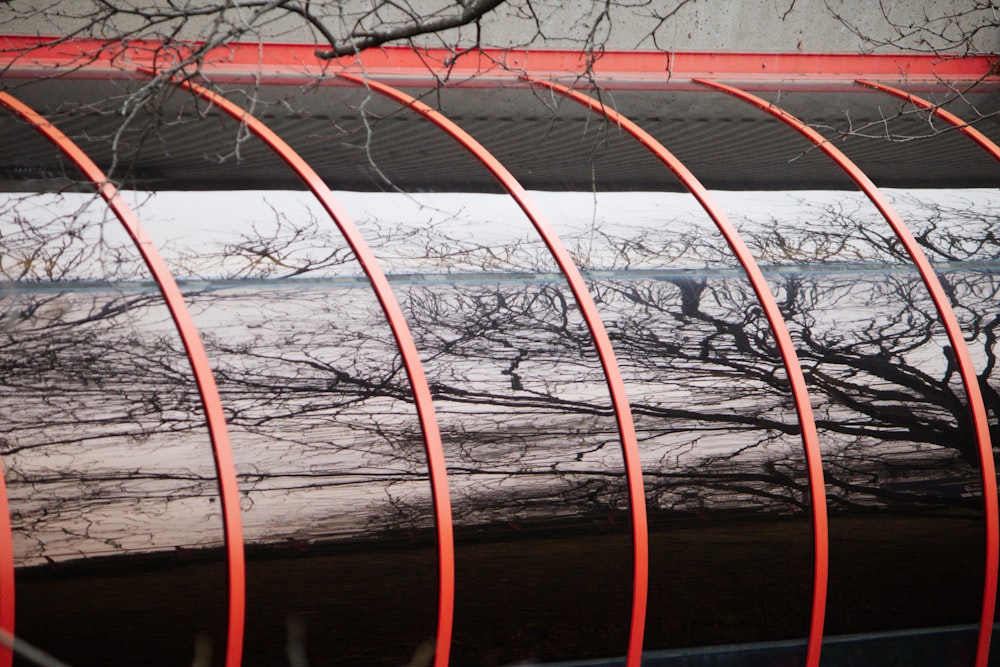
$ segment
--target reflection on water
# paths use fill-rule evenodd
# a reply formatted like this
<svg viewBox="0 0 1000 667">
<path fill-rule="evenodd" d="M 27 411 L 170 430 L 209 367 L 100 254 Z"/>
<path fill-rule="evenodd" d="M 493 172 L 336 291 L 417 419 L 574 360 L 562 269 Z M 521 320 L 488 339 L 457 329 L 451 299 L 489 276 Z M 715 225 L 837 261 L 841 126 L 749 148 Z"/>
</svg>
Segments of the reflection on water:
<svg viewBox="0 0 1000 667">
<path fill-rule="evenodd" d="M 441 206 L 416 233 L 383 218 L 365 230 L 397 276 L 393 283 L 425 363 L 442 429 L 459 546 L 456 655 L 521 634 L 523 654 L 496 653 L 496 659 L 619 654 L 629 595 L 627 499 L 617 430 L 593 345 L 568 291 L 524 233 L 492 230 L 488 243 L 470 231 L 471 213 Z M 590 284 L 621 363 L 636 420 L 652 531 L 650 648 L 801 636 L 811 593 L 808 485 L 789 386 L 767 322 L 744 278 L 717 242 L 688 224 L 683 208 L 669 229 L 654 214 L 568 230 L 569 243 L 592 271 Z M 836 632 L 970 621 L 976 617 L 980 489 L 977 454 L 952 355 L 924 289 L 893 239 L 852 217 L 855 204 L 843 193 L 797 193 L 799 216 L 813 214 L 796 228 L 764 207 L 740 223 L 761 259 L 796 343 L 817 415 L 832 521 L 831 629 Z M 413 547 L 426 559 L 433 520 L 423 443 L 402 365 L 377 303 L 346 254 L 306 211 L 297 223 L 288 216 L 208 237 L 177 237 L 165 252 L 181 275 L 209 280 L 187 283 L 185 291 L 213 363 L 232 433 L 247 542 L 261 557 L 261 582 L 291 556 L 350 561 L 342 548 Z M 67 240 L 65 215 L 31 225 L 28 213 L 6 228 L 0 386 L 5 402 L 2 437 L 19 568 L 115 554 L 182 553 L 219 547 L 221 531 L 214 472 L 198 398 L 182 351 L 157 294 L 146 286 L 96 281 L 144 280 L 107 239 L 98 261 L 79 250 L 101 235 L 89 223 Z M 942 281 L 960 307 L 994 426 L 1000 406 L 995 368 L 1000 284 L 994 210 L 979 205 L 979 193 L 896 200 L 918 217 L 917 233 L 932 259 L 943 263 Z M 908 612 L 890 618 L 878 596 L 898 597 L 891 569 L 920 581 Z M 575 588 L 600 596 L 617 617 L 599 632 L 595 612 L 576 617 Z M 962 563 L 970 582 L 954 581 L 946 605 L 936 580 L 944 563 Z M 561 612 L 589 637 L 548 637 Z M 918 563 L 904 553 L 916 545 L 940 559 Z M 506 627 L 525 607 L 539 610 L 533 619 Z M 691 610 L 682 620 L 668 610 L 679 603 Z M 789 613 L 767 612 L 778 595 Z M 430 602 L 433 585 L 412 584 Z"/>
</svg>

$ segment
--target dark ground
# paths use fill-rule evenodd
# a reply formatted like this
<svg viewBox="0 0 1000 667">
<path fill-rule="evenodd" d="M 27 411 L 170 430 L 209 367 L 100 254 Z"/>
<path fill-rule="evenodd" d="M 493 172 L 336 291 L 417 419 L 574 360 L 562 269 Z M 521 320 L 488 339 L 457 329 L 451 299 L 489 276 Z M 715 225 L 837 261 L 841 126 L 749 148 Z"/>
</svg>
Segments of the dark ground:
<svg viewBox="0 0 1000 667">
<path fill-rule="evenodd" d="M 457 665 L 496 665 L 530 659 L 545 661 L 624 655 L 631 590 L 630 538 L 627 528 L 596 525 L 495 527 L 458 534 L 456 621 L 452 654 Z M 287 545 L 248 551 L 246 666 L 288 665 L 284 652 L 289 617 L 304 625 L 310 665 L 406 665 L 416 648 L 433 637 L 436 623 L 436 561 L 432 541 L 423 538 L 348 545 L 313 545 L 304 553 Z M 190 665 L 196 636 L 207 633 L 215 647 L 213 663 L 221 664 L 225 617 L 225 571 L 220 552 L 183 557 L 176 555 L 106 559 L 20 570 L 17 587 L 17 633 L 73 665 Z M 651 581 L 645 646 L 648 650 L 799 638 L 807 634 L 811 594 L 812 556 L 810 524 L 806 520 L 712 519 L 655 522 L 650 535 Z M 828 635 L 973 623 L 978 620 L 983 570 L 981 517 L 975 512 L 943 511 L 919 514 L 831 516 L 831 565 L 827 631 Z"/>
</svg>

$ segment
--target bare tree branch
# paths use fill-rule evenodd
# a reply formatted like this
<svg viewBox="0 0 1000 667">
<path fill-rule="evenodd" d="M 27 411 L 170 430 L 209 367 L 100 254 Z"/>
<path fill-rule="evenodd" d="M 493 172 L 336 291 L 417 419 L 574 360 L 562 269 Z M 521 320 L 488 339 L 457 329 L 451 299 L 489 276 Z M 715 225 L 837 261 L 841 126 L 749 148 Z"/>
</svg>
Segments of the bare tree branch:
<svg viewBox="0 0 1000 667">
<path fill-rule="evenodd" d="M 411 22 L 395 26 L 353 31 L 344 39 L 335 39 L 326 29 L 321 29 L 321 33 L 330 41 L 332 48 L 328 50 L 317 50 L 317 56 L 326 59 L 355 54 L 365 49 L 375 47 L 387 42 L 410 38 L 425 34 L 435 33 L 476 22 L 507 0 L 457 0 L 460 11 L 449 16 L 426 18 L 414 13 L 410 14 Z M 320 22 L 308 12 L 308 7 L 296 6 L 286 8 L 305 17 L 313 26 L 320 27 Z M 290 6 L 294 3 L 282 3 Z"/>
</svg>

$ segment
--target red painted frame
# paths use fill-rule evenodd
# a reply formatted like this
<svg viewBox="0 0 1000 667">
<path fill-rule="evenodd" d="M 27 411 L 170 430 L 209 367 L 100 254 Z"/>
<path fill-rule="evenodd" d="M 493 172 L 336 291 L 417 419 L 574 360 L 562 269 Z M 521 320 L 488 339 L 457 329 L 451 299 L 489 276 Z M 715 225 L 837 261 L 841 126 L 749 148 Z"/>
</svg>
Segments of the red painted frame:
<svg viewBox="0 0 1000 667">
<path fill-rule="evenodd" d="M 28 122 L 75 164 L 92 183 L 128 233 L 149 269 L 161 292 L 184 345 L 198 388 L 207 421 L 219 483 L 227 558 L 228 580 L 228 626 L 226 652 L 226 667 L 237 667 L 241 664 L 245 606 L 245 567 L 239 498 L 234 464 L 221 401 L 208 358 L 181 292 L 163 259 L 141 225 L 137 216 L 121 197 L 118 191 L 91 159 L 61 131 L 32 109 L 7 93 L 0 91 L 0 103 Z M 6 572 L 8 555 L 4 544 L 0 575 L 0 587 L 13 580 L 13 562 L 10 558 L 10 573 Z M 9 512 L 3 511 L 7 528 L 4 540 L 9 541 Z M 5 595 L 0 614 L 7 614 L 8 601 Z M 13 624 L 9 627 L 4 623 L 3 628 L 13 632 Z M 0 537 L 4 534 L 0 525 Z"/>
<path fill-rule="evenodd" d="M 996 62 L 995 56 L 943 57 L 938 55 L 888 54 L 861 55 L 843 54 L 752 54 L 718 53 L 610 52 L 604 52 L 592 61 L 578 51 L 550 51 L 470 49 L 458 57 L 450 50 L 389 47 L 367 51 L 358 57 L 341 59 L 333 62 L 319 60 L 315 55 L 315 48 L 309 45 L 236 43 L 208 51 L 199 71 L 219 82 L 245 80 L 249 74 L 262 83 L 281 83 L 314 82 L 317 78 L 335 76 L 358 84 L 357 72 L 392 82 L 418 86 L 437 85 L 446 80 L 451 85 L 495 87 L 499 85 L 529 85 L 522 81 L 525 71 L 531 71 L 535 76 L 573 81 L 578 80 L 584 67 L 607 89 L 653 89 L 671 86 L 710 86 L 737 96 L 758 106 L 793 126 L 812 140 L 853 177 L 881 211 L 909 251 L 931 293 L 959 361 L 959 366 L 969 399 L 981 458 L 987 533 L 986 575 L 976 665 L 984 666 L 989 647 L 989 629 L 992 622 L 997 583 L 997 570 L 1000 533 L 997 523 L 998 512 L 993 458 L 985 425 L 985 414 L 968 351 L 951 309 L 929 264 L 903 223 L 882 198 L 869 179 L 843 155 L 824 140 L 788 114 L 742 90 L 705 80 L 709 78 L 750 81 L 765 87 L 770 85 L 831 83 L 841 86 L 855 82 L 902 97 L 917 105 L 930 104 L 920 98 L 872 80 L 894 82 L 905 81 L 917 89 L 939 86 L 942 79 L 953 81 L 976 81 L 994 91 L 1000 78 L 990 74 Z M 156 42 L 133 41 L 125 45 L 94 40 L 63 40 L 51 37 L 9 36 L 0 35 L 0 69 L 8 79 L 35 78 L 56 74 L 79 78 L 105 78 L 110 75 L 127 76 L 136 71 L 170 64 L 201 45 L 193 43 L 171 50 Z M 447 494 L 443 453 L 432 455 L 427 433 L 428 423 L 420 400 L 425 400 L 432 416 L 434 410 L 428 393 L 425 399 L 418 399 L 418 408 L 427 446 L 438 529 L 440 592 L 439 590 L 438 653 L 434 659 L 437 667 L 447 664 L 452 616 L 444 613 L 447 608 L 453 616 L 454 596 L 454 557 L 452 544 L 450 504 L 439 502 L 439 493 Z M 506 177 L 524 192 L 505 168 L 459 128 L 432 109 L 410 98 L 405 102 L 405 94 L 368 79 L 367 86 L 384 94 L 394 96 L 443 128 L 470 150 L 506 185 Z M 648 554 L 640 557 L 637 539 L 639 531 L 633 514 L 635 578 L 635 594 L 629 644 L 629 666 L 635 665 L 641 652 L 642 634 L 641 622 L 637 628 L 638 591 L 642 591 L 641 607 L 644 616 Z M 3 506 L 7 498 L 0 478 L 0 578 L 0 591 L 13 590 L 13 562 L 12 547 L 5 552 L 4 535 L 10 535 L 10 518 Z M 634 498 L 641 498 L 641 470 L 636 446 L 631 458 L 623 431 L 623 441 L 633 513 L 638 506 Z M 807 452 L 814 516 L 814 542 L 818 559 L 820 544 L 817 540 L 817 489 L 806 429 L 803 424 L 803 441 Z M 14 596 L 0 595 L 0 628 L 6 628 L 8 618 L 13 629 Z M 311 189 L 315 185 L 329 191 L 305 162 L 292 153 L 281 155 L 286 161 L 291 160 L 312 176 L 302 178 Z M 816 637 L 818 598 L 814 592 L 810 639 L 810 661 L 814 653 L 813 645 L 819 645 Z M 116 193 L 102 176 L 94 181 L 107 201 L 119 200 Z M 334 213 L 342 214 L 330 195 L 329 203 L 321 199 L 338 225 L 349 220 Z M 722 231 L 722 225 L 709 208 L 715 208 L 705 193 L 704 199 L 691 190 Z M 801 404 L 794 381 L 793 386 L 800 423 L 804 424 L 803 405 L 808 409 L 808 401 Z M 443 525 L 447 525 L 448 563 L 441 554 Z M 530 202 L 508 188 L 532 220 L 538 226 L 528 209 Z M 762 277 L 760 285 L 751 280 L 763 305 L 763 293 L 770 294 Z M 786 356 L 775 322 L 771 321 L 788 370 L 791 357 Z M 645 507 L 641 504 L 643 548 L 646 549 Z M 248 124 L 253 117 L 241 109 L 233 116 Z M 820 589 L 820 566 L 816 564 L 813 591 Z M 575 283 L 572 274 L 579 275 L 569 262 L 572 272 L 564 269 L 572 287 Z M 450 591 L 446 591 L 445 571 L 450 569 L 451 575 Z M 739 257 L 734 240 L 742 244 L 737 237 L 725 237 Z M 971 136 L 981 134 L 966 125 L 961 129 Z M 0 667 L 4 667 L 5 654 L 10 652 L 0 648 Z M 230 565 L 230 600 L 232 605 L 233 571 Z M 609 373 L 608 381 L 614 398 L 616 386 Z M 979 142 L 1000 160 L 994 143 L 992 149 Z M 595 309 L 593 314 L 602 333 L 603 326 Z M 617 373 L 617 366 L 609 345 L 610 360 Z M 939 109 L 934 112 L 949 122 L 944 111 Z M 619 428 L 623 429 L 617 402 L 615 415 L 619 417 Z M 653 145 L 634 135 L 654 152 Z M 232 653 L 227 645 L 227 666 Z M 411 355 L 420 364 L 414 347 Z M 822 617 L 817 631 L 822 635 Z M 640 565 L 645 569 L 639 582 Z M 284 144 L 272 133 L 272 137 L 277 143 Z M 606 373 L 609 366 L 602 355 Z M 229 645 L 235 641 L 230 631 Z M 370 266 L 361 260 L 366 272 Z M 230 542 L 227 523 L 227 549 Z M 638 479 L 638 496 L 634 483 Z M 216 103 L 221 106 L 224 101 L 220 98 Z M 673 171 L 684 180 L 681 172 Z M 438 424 L 432 418 L 434 430 Z M 821 480 L 822 467 L 817 472 Z M 229 628 L 233 627 L 232 613 Z M 400 313 L 399 320 L 406 327 Z M 825 592 L 825 574 L 822 588 Z M 218 452 L 215 460 L 219 466 Z M 435 482 L 435 474 L 441 477 Z M 673 170 L 671 163 L 664 161 Z"/>
<path fill-rule="evenodd" d="M 569 284 L 596 346 L 607 382 L 619 428 L 629 492 L 633 541 L 633 600 L 626 663 L 628 667 L 640 667 L 648 591 L 648 528 L 640 457 L 631 412 L 622 378 L 609 337 L 585 282 L 555 231 L 518 181 L 496 158 L 472 137 L 444 115 L 402 91 L 374 80 L 342 73 L 340 77 L 400 102 L 423 116 L 449 134 L 486 167 L 510 194 L 532 222 Z"/>
<path fill-rule="evenodd" d="M 714 81 L 696 80 L 695 83 L 726 93 L 755 106 L 770 114 L 798 131 L 822 150 L 851 177 L 882 214 L 916 266 L 932 298 L 955 354 L 959 370 L 969 403 L 980 459 L 986 533 L 984 590 L 975 663 L 976 667 L 987 667 L 997 593 L 998 567 L 1000 560 L 1000 528 L 995 467 L 986 411 L 969 350 L 954 311 L 936 274 L 905 223 L 867 175 L 842 152 L 815 130 L 797 118 L 770 102 L 738 88 Z"/>
<path fill-rule="evenodd" d="M 437 538 L 439 589 L 435 666 L 442 667 L 448 665 L 454 614 L 454 565 L 453 524 L 443 447 L 430 390 L 418 351 L 402 311 L 392 289 L 375 256 L 346 211 L 336 200 L 328 187 L 304 159 L 266 125 L 246 110 L 212 91 L 189 80 L 173 81 L 177 85 L 203 98 L 241 123 L 262 141 L 295 172 L 314 195 L 335 223 L 358 260 L 370 282 L 389 324 L 406 369 L 424 439 L 435 514 Z M 156 75 L 152 70 L 142 70 L 147 74 Z"/>
<path fill-rule="evenodd" d="M 200 54 L 199 71 L 217 82 L 242 79 L 251 74 L 259 83 L 305 81 L 342 72 L 361 73 L 387 81 L 437 85 L 442 77 L 452 84 L 495 85 L 498 79 L 516 85 L 521 74 L 529 72 L 538 77 L 577 80 L 582 72 L 588 72 L 605 87 L 660 87 L 702 77 L 763 81 L 839 81 L 848 84 L 859 78 L 939 84 L 941 80 L 998 81 L 989 75 L 997 58 L 990 56 L 944 56 L 937 54 L 713 53 L 648 51 L 605 51 L 594 55 L 574 50 L 512 50 L 471 48 L 456 56 L 454 50 L 389 46 L 364 51 L 361 55 L 327 62 L 316 57 L 316 45 L 277 43 L 265 45 L 247 42 L 227 44 Z M 126 44 L 89 39 L 0 35 L 0 68 L 6 77 L 37 77 L 57 68 L 73 70 L 77 77 L 121 76 L 123 72 L 139 67 L 162 69 L 205 46 L 195 41 L 168 48 L 158 41 L 131 40 Z"/>
<path fill-rule="evenodd" d="M 945 121 L 970 138 L 992 155 L 995 159 L 1000 160 L 1000 147 L 972 125 L 940 106 L 906 91 L 890 86 L 867 80 L 855 80 L 857 84 L 887 93 L 910 103 L 916 107 L 928 110 L 935 116 Z"/>
<path fill-rule="evenodd" d="M 594 98 L 560 84 L 526 76 L 531 83 L 550 89 L 602 115 L 635 138 L 677 176 L 713 221 L 744 269 L 771 326 L 789 379 L 801 430 L 808 471 L 813 525 L 814 563 L 813 597 L 806 665 L 810 667 L 818 667 L 822 644 L 829 571 L 827 504 L 819 440 L 804 375 L 785 321 L 763 274 L 739 233 L 705 188 L 689 169 L 656 139 L 628 118 Z"/>
</svg>

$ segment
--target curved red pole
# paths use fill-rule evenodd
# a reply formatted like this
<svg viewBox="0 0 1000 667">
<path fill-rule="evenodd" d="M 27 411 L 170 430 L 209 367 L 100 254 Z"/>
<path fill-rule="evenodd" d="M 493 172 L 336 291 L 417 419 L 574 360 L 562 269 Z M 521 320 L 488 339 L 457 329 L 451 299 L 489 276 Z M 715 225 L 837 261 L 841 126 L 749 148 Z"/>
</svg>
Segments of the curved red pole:
<svg viewBox="0 0 1000 667">
<path fill-rule="evenodd" d="M 11 667 L 13 659 L 12 650 L 15 625 L 15 574 L 11 516 L 3 466 L 0 462 L 0 630 L 8 635 L 12 642 L 0 641 L 0 667 Z M 5 103 L 5 93 L 0 92 L 0 103 Z"/>
<path fill-rule="evenodd" d="M 928 110 L 934 115 L 953 126 L 958 130 L 972 139 L 988 152 L 996 159 L 1000 161 L 1000 147 L 981 132 L 959 117 L 937 105 L 917 96 L 897 88 L 866 80 L 856 80 L 855 83 L 887 93 L 909 102 L 915 106 Z"/>
<path fill-rule="evenodd" d="M 624 385 L 611 343 L 594 302 L 579 271 L 554 230 L 517 180 L 493 155 L 467 133 L 442 114 L 404 92 L 377 81 L 348 74 L 337 74 L 341 78 L 359 84 L 397 101 L 420 113 L 455 139 L 487 168 L 511 195 L 530 219 L 566 278 L 593 338 L 607 381 L 621 437 L 630 501 L 633 538 L 633 593 L 630 631 L 627 655 L 627 667 L 640 667 L 648 592 L 648 528 L 640 457 L 631 413 Z"/>
<path fill-rule="evenodd" d="M 812 511 L 814 554 L 813 598 L 806 665 L 810 667 L 818 667 L 823 635 L 828 581 L 828 528 L 826 496 L 819 440 L 803 372 L 785 321 L 762 272 L 738 232 L 698 179 L 671 153 L 657 140 L 632 121 L 600 101 L 561 84 L 525 76 L 526 80 L 554 91 L 604 116 L 634 137 L 674 173 L 697 200 L 716 225 L 746 272 L 775 336 L 790 383 L 798 417 L 808 470 Z"/>
<path fill-rule="evenodd" d="M 998 561 L 1000 557 L 1000 525 L 998 521 L 997 480 L 987 417 L 979 385 L 969 350 L 952 307 L 932 267 L 907 226 L 874 184 L 846 155 L 816 131 L 795 117 L 767 101 L 742 90 L 717 82 L 695 79 L 695 82 L 729 94 L 756 106 L 796 129 L 830 157 L 852 178 L 883 215 L 915 264 L 931 296 L 955 354 L 963 384 L 966 391 L 980 458 L 986 532 L 984 588 L 975 663 L 976 667 L 987 667 L 997 591 Z"/>
<path fill-rule="evenodd" d="M 82 150 L 44 117 L 5 92 L 0 92 L 0 102 L 28 122 L 74 163 L 93 184 L 129 234 L 159 287 L 182 340 L 195 377 L 207 421 L 219 483 L 228 566 L 228 628 L 226 654 L 226 667 L 237 667 L 241 664 L 245 609 L 245 569 L 239 497 L 233 459 L 221 401 L 208 359 L 193 320 L 187 308 L 182 294 L 164 261 L 142 227 L 135 213 L 125 202 L 106 176 Z"/>
<path fill-rule="evenodd" d="M 205 99 L 238 121 L 259 138 L 296 173 L 321 204 L 336 224 L 368 277 L 393 333 L 407 373 L 424 438 L 435 513 L 438 557 L 439 595 L 435 658 L 434 667 L 445 667 L 449 661 L 454 612 L 454 567 L 453 524 L 445 461 L 439 427 L 435 414 L 430 390 L 417 349 L 402 311 L 386 277 L 379 266 L 377 260 L 358 229 L 319 176 L 300 155 L 261 121 L 242 108 L 210 90 L 189 80 L 176 80 L 175 84 Z M 145 73 L 156 74 L 152 70 L 141 69 Z"/>
</svg>

